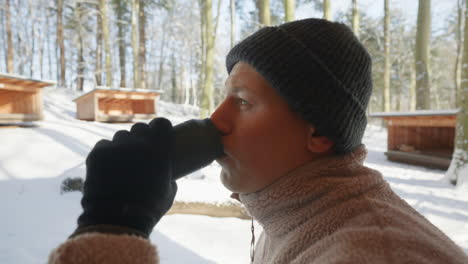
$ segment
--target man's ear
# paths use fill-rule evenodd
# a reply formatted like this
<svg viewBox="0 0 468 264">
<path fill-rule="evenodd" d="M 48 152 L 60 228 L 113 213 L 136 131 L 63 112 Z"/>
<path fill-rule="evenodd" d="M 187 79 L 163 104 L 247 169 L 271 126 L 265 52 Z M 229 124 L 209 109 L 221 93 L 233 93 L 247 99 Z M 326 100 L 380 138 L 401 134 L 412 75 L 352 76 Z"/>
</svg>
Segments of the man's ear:
<svg viewBox="0 0 468 264">
<path fill-rule="evenodd" d="M 332 147 L 333 149 L 334 144 L 330 139 L 324 136 L 318 134 L 316 128 L 311 125 L 310 124 L 307 142 L 307 147 L 310 152 L 317 154 L 327 154 L 332 152 Z"/>
</svg>

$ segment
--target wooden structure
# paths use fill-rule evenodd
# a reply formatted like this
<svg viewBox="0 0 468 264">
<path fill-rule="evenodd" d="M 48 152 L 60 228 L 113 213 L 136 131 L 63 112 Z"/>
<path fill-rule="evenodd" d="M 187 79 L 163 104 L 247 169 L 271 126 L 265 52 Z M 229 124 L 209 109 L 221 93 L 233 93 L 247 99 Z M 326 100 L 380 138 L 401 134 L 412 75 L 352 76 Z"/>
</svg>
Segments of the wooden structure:
<svg viewBox="0 0 468 264">
<path fill-rule="evenodd" d="M 43 111 L 42 88 L 48 86 L 55 85 L 55 82 L 35 80 L 16 75 L 0 73 L 0 124 L 6 124 L 35 121 L 43 119 Z"/>
<path fill-rule="evenodd" d="M 128 88 L 111 89 L 99 86 L 93 90 L 82 95 L 74 100 L 77 106 L 77 118 L 82 120 L 106 122 L 130 122 L 134 119 L 148 119 L 156 117 L 156 100 L 161 93 L 160 91 L 137 89 L 126 89 Z"/>
<path fill-rule="evenodd" d="M 458 110 L 430 111 L 421 110 L 412 112 L 401 112 L 375 113 L 370 115 L 370 117 L 380 117 L 387 121 L 388 138 L 388 143 L 386 155 L 389 160 L 400 162 L 447 170 L 449 167 L 454 148 L 456 120 Z"/>
</svg>

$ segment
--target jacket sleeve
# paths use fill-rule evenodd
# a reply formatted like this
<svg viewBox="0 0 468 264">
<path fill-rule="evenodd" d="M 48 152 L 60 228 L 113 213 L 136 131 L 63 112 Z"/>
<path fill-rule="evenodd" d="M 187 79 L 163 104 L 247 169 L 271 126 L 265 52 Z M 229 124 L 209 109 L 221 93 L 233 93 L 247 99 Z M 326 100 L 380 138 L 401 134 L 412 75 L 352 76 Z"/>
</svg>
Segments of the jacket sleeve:
<svg viewBox="0 0 468 264">
<path fill-rule="evenodd" d="M 133 263 L 150 264 L 159 264 L 159 259 L 156 247 L 151 244 L 149 240 L 137 236 L 129 235 L 122 235 L 95 233 L 86 233 L 69 239 L 57 247 L 50 253 L 48 263 L 51 264 L 92 264 L 98 263 L 105 264 Z"/>
</svg>

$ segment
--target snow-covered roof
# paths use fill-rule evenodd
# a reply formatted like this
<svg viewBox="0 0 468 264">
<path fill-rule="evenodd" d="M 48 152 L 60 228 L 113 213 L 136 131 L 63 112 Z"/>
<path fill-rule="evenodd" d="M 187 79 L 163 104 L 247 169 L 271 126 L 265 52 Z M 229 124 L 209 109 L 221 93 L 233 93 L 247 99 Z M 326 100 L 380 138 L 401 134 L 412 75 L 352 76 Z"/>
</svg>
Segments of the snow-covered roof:
<svg viewBox="0 0 468 264">
<path fill-rule="evenodd" d="M 31 81 L 45 83 L 43 84 L 55 85 L 56 83 L 55 81 L 47 80 L 42 80 L 30 78 L 25 76 L 8 73 L 6 73 L 0 72 L 0 78 L 4 78 L 15 79 L 25 81 Z"/>
<path fill-rule="evenodd" d="M 105 86 L 96 86 L 96 88 L 81 94 L 77 97 L 73 99 L 73 101 L 77 100 L 77 99 L 86 95 L 92 92 L 99 90 L 114 91 L 133 92 L 151 93 L 155 93 L 162 94 L 165 92 L 161 90 L 158 90 L 145 89 L 137 88 L 130 88 L 120 87 L 112 88 Z"/>
<path fill-rule="evenodd" d="M 460 109 L 451 109 L 449 110 L 421 110 L 406 112 L 376 112 L 369 114 L 369 117 L 388 117 L 407 116 L 447 116 L 454 115 L 458 114 L 459 110 Z"/>
<path fill-rule="evenodd" d="M 34 79 L 21 75 L 14 74 L 8 73 L 0 72 L 0 79 L 15 79 L 21 81 L 34 82 L 43 84 L 40 86 L 48 86 L 53 85 L 58 83 L 53 81 L 48 80 L 44 80 Z"/>
<path fill-rule="evenodd" d="M 125 91 L 140 92 L 155 93 L 159 93 L 161 94 L 165 92 L 162 90 L 157 90 L 147 89 L 137 88 L 119 87 L 114 87 L 100 86 L 96 86 L 95 90 L 102 89 L 102 90 L 106 90 Z"/>
</svg>

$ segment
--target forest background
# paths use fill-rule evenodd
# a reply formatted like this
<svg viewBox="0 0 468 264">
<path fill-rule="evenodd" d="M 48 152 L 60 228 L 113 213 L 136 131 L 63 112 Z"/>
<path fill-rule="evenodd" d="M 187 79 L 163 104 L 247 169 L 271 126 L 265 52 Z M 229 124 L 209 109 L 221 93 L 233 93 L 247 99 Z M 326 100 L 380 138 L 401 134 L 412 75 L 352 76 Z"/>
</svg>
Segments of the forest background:
<svg viewBox="0 0 468 264">
<path fill-rule="evenodd" d="M 259 28 L 307 17 L 321 17 L 349 25 L 372 56 L 374 89 L 369 108 L 369 113 L 395 111 L 462 109 L 459 119 L 455 157 L 468 174 L 468 135 L 468 121 L 466 96 L 468 88 L 463 89 L 462 76 L 465 12 L 466 0 L 431 1 L 427 0 L 411 0 L 412 11 L 406 10 L 401 1 L 331 0 L 82 0 L 1 0 L 0 11 L 0 72 L 56 81 L 58 87 L 80 91 L 89 91 L 97 86 L 138 88 L 163 91 L 162 100 L 200 107 L 201 117 L 206 117 L 224 97 L 224 81 L 227 75 L 224 64 L 225 55 L 234 44 Z M 381 13 L 376 11 L 376 6 L 381 7 Z"/>
</svg>

